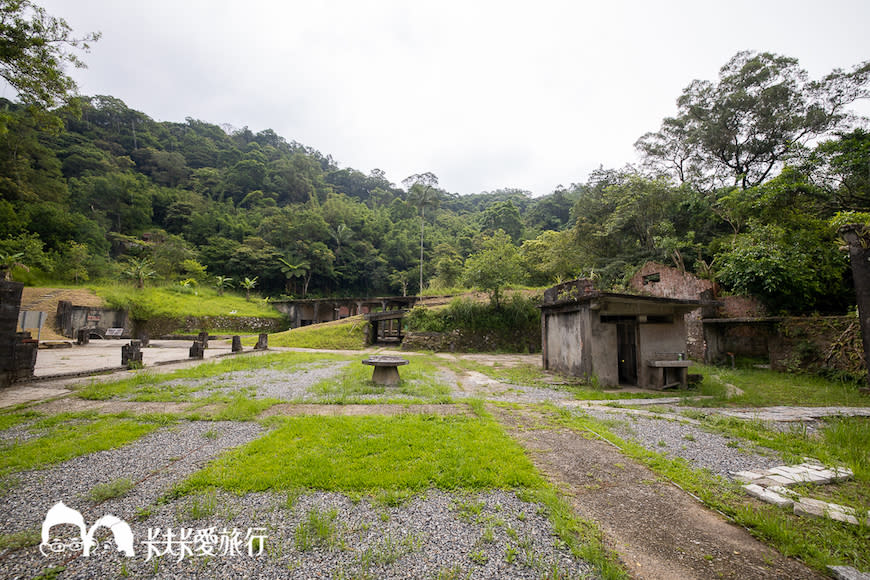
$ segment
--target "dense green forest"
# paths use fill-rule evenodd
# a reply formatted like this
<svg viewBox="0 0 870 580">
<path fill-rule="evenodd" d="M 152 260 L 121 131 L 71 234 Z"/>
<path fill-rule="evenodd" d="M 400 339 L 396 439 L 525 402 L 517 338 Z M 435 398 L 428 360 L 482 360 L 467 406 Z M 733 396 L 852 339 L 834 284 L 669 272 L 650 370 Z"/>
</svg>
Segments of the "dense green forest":
<svg viewBox="0 0 870 580">
<path fill-rule="evenodd" d="M 52 108 L 34 99 L 0 100 L 0 265 L 16 279 L 30 284 L 129 278 L 139 283 L 204 284 L 253 289 L 267 296 L 376 295 L 420 292 L 420 258 L 424 290 L 437 291 L 464 285 L 489 290 L 496 298 L 506 284 L 548 285 L 580 275 L 591 277 L 603 288 L 618 288 L 645 260 L 660 260 L 718 282 L 724 290 L 756 295 L 775 312 L 843 312 L 853 301 L 847 256 L 839 250 L 836 224 L 868 217 L 846 213 L 870 211 L 870 135 L 847 107 L 867 95 L 869 63 L 811 81 L 795 59 L 767 53 L 741 52 L 723 66 L 716 81 L 693 81 L 678 98 L 676 114 L 636 142 L 643 163 L 595 171 L 585 183 L 570 184 L 539 198 L 516 188 L 464 195 L 439 188 L 437 176 L 424 172 L 393 185 L 377 168 L 367 174 L 338 164 L 328 155 L 267 130 L 231 129 L 190 117 L 183 123 L 156 121 L 111 96 L 67 98 Z"/>
</svg>

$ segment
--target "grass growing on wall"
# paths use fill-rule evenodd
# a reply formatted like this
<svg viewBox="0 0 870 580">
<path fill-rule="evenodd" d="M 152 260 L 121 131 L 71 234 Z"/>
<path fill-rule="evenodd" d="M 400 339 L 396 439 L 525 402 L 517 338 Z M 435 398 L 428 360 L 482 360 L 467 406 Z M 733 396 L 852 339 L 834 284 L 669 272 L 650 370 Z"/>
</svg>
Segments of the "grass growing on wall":
<svg viewBox="0 0 870 580">
<path fill-rule="evenodd" d="M 364 346 L 364 327 L 366 323 L 362 318 L 357 316 L 339 321 L 302 327 L 269 335 L 269 347 L 286 347 L 343 350 L 362 350 Z M 243 342 L 247 344 L 253 344 L 255 340 L 249 339 Z"/>
<path fill-rule="evenodd" d="M 261 298 L 248 301 L 243 297 L 226 292 L 219 297 L 216 290 L 208 287 L 188 287 L 175 286 L 136 288 L 130 285 L 117 285 L 115 286 L 92 286 L 92 290 L 105 300 L 109 307 L 128 310 L 134 319 L 145 320 L 156 317 L 181 318 L 189 316 L 198 317 L 212 316 L 281 318 L 281 314 Z"/>
</svg>

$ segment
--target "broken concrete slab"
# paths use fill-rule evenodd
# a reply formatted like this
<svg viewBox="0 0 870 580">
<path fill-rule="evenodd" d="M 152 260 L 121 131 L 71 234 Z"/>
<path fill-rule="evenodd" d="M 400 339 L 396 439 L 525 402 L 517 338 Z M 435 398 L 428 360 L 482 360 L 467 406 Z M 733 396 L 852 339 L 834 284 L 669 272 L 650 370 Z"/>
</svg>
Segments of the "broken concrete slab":
<svg viewBox="0 0 870 580">
<path fill-rule="evenodd" d="M 836 580 L 870 580 L 870 573 L 860 571 L 850 566 L 828 566 L 828 569 Z"/>
<path fill-rule="evenodd" d="M 801 499 L 793 504 L 794 513 L 798 515 L 816 517 L 825 517 L 854 525 L 859 524 L 856 511 L 853 508 L 810 498 L 799 498 Z"/>
<path fill-rule="evenodd" d="M 769 489 L 755 484 L 743 485 L 743 489 L 751 496 L 771 504 L 781 507 L 791 507 L 795 501 Z"/>
</svg>

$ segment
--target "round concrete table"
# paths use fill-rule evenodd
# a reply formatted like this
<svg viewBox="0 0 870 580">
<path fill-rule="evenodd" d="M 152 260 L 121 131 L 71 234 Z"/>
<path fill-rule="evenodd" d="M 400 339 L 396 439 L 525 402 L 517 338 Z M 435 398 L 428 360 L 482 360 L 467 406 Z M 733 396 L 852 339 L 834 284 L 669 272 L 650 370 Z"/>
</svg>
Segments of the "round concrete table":
<svg viewBox="0 0 870 580">
<path fill-rule="evenodd" d="M 384 386 L 395 386 L 399 384 L 400 378 L 397 366 L 410 364 L 408 360 L 395 356 L 379 355 L 377 356 L 372 356 L 362 361 L 362 364 L 373 366 L 373 370 L 372 381 L 376 384 Z"/>
</svg>

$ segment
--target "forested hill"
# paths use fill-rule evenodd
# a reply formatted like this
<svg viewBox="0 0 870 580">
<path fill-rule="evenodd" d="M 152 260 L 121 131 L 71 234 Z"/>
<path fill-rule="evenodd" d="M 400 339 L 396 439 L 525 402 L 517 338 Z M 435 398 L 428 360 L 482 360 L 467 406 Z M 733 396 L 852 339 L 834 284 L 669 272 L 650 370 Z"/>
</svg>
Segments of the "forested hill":
<svg viewBox="0 0 870 580">
<path fill-rule="evenodd" d="M 839 251 L 837 224 L 870 221 L 870 134 L 847 106 L 870 95 L 870 61 L 811 81 L 795 59 L 768 53 L 740 52 L 723 66 L 716 81 L 693 80 L 677 99 L 676 113 L 635 143 L 643 164 L 596 171 L 586 181 L 535 199 L 519 189 L 462 195 L 444 191 L 426 167 L 397 186 L 376 169 L 367 174 L 338 166 L 330 156 L 269 131 L 231 130 L 190 118 L 184 123 L 157 122 L 113 97 L 80 98 L 79 112 L 0 102 L 0 273 L 27 282 L 132 278 L 140 283 L 245 285 L 267 295 L 377 295 L 418 291 L 422 240 L 423 286 L 438 290 L 460 285 L 488 290 L 494 298 L 506 283 L 545 285 L 581 275 L 593 278 L 602 289 L 618 288 L 642 263 L 653 258 L 717 281 L 724 290 L 757 296 L 774 312 L 843 312 L 854 300 L 846 253 Z"/>
<path fill-rule="evenodd" d="M 184 123 L 158 122 L 111 96 L 82 98 L 80 114 L 60 112 L 63 127 L 51 127 L 44 118 L 8 101 L 3 102 L 5 131 L 0 144 L 0 239 L 15 237 L 20 243 L 7 245 L 8 251 L 27 250 L 33 278 L 41 273 L 61 278 L 115 277 L 128 259 L 150 259 L 159 279 L 174 280 L 202 278 L 204 272 L 237 280 L 258 277 L 258 290 L 267 294 L 378 294 L 417 290 L 420 237 L 419 204 L 376 169 L 367 174 L 350 168 L 340 169 L 330 156 L 266 130 L 254 134 L 247 128 L 226 131 L 219 126 L 190 118 Z M 455 285 L 479 234 L 504 229 L 516 244 L 549 229 L 561 230 L 571 225 L 570 210 L 577 197 L 563 191 L 537 200 L 519 189 L 462 196 L 440 190 L 429 174 L 420 176 L 420 188 L 430 198 L 424 233 L 425 281 L 448 287 Z M 42 242 L 41 255 L 34 247 Z"/>
</svg>

